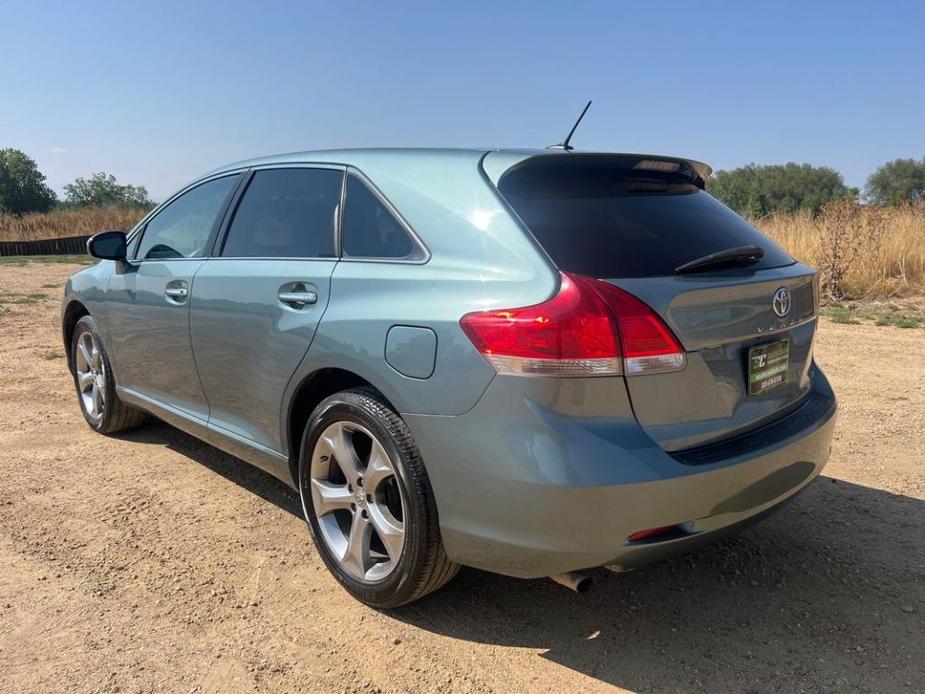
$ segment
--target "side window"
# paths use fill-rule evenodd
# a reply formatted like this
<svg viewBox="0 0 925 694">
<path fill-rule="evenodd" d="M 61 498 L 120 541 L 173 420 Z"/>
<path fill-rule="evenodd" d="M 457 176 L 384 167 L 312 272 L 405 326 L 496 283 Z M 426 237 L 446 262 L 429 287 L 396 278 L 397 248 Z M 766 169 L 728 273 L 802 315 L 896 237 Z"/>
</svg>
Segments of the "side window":
<svg viewBox="0 0 925 694">
<path fill-rule="evenodd" d="M 141 237 L 141 233 L 137 233 L 128 244 L 126 253 L 128 258 L 135 258 Z"/>
<path fill-rule="evenodd" d="M 162 259 L 202 257 L 208 250 L 206 246 L 218 217 L 229 195 L 240 178 L 239 174 L 208 181 L 184 193 L 159 212 L 145 226 L 135 259 Z"/>
<path fill-rule="evenodd" d="M 258 170 L 248 185 L 233 217 L 221 255 L 227 257 L 272 257 L 311 258 L 335 256 L 334 239 L 336 212 L 340 199 L 344 172 L 331 169 L 293 168 Z"/>
<path fill-rule="evenodd" d="M 342 225 L 342 238 L 343 252 L 345 256 L 361 258 L 386 258 L 419 259 L 424 257 L 423 252 L 410 236 L 405 228 L 363 181 L 353 175 L 348 175 Z"/>
</svg>

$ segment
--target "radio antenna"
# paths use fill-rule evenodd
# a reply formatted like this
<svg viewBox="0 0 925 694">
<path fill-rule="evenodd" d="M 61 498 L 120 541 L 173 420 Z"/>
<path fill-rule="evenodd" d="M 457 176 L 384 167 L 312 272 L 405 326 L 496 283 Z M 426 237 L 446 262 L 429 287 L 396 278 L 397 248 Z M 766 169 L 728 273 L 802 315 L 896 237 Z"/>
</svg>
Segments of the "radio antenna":
<svg viewBox="0 0 925 694">
<path fill-rule="evenodd" d="M 570 145 L 570 141 L 573 135 L 589 108 L 592 102 L 589 100 L 575 122 L 564 141 L 558 144 L 548 146 L 546 149 L 560 149 L 566 151 L 572 151 L 573 147 Z"/>
</svg>

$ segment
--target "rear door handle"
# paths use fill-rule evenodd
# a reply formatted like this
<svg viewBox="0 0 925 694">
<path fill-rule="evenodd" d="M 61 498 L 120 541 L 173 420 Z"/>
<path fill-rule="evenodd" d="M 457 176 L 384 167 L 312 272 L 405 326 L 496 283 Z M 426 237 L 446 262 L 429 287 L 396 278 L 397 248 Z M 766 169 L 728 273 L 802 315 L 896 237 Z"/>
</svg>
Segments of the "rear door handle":
<svg viewBox="0 0 925 694">
<path fill-rule="evenodd" d="M 317 293 L 310 291 L 280 291 L 277 298 L 283 303 L 295 306 L 304 306 L 314 304 L 318 301 Z"/>
</svg>

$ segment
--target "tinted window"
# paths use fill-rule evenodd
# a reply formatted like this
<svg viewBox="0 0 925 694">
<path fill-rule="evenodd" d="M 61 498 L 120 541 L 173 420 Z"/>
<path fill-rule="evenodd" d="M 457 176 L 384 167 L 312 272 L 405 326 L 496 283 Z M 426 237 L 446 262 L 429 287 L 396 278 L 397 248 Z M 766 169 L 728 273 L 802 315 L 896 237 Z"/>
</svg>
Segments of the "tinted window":
<svg viewBox="0 0 925 694">
<path fill-rule="evenodd" d="M 336 209 L 340 199 L 344 173 L 330 169 L 288 168 L 257 171 L 247 187 L 232 221 L 222 252 L 226 257 L 289 257 L 298 258 L 333 257 Z"/>
<path fill-rule="evenodd" d="M 421 250 L 414 242 L 404 227 L 372 191 L 357 176 L 349 175 L 347 180 L 344 216 L 342 224 L 343 251 L 345 255 L 353 257 L 380 258 L 401 258 L 414 259 L 423 257 Z"/>
<path fill-rule="evenodd" d="M 132 258 L 136 257 L 136 251 L 138 247 L 141 238 L 141 234 L 137 233 L 130 241 L 127 246 L 127 257 Z"/>
<path fill-rule="evenodd" d="M 605 161 L 582 159 L 580 154 L 529 161 L 507 172 L 499 181 L 498 188 L 560 269 L 596 277 L 634 277 L 671 275 L 677 266 L 710 253 L 738 246 L 754 244 L 764 248 L 765 256 L 752 269 L 782 266 L 794 262 L 787 254 L 743 219 L 691 182 L 689 177 L 680 173 L 641 171 Z"/>
<path fill-rule="evenodd" d="M 206 247 L 211 233 L 225 202 L 241 175 L 233 175 L 212 180 L 195 187 L 174 200 L 146 224 L 135 258 L 160 259 L 202 257 L 208 251 Z"/>
</svg>

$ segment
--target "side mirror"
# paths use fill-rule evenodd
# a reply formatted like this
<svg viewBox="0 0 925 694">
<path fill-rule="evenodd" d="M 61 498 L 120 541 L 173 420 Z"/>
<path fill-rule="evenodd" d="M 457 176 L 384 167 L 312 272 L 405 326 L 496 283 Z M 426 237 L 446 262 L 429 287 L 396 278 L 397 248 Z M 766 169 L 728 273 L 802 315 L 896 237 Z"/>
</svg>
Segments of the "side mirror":
<svg viewBox="0 0 925 694">
<path fill-rule="evenodd" d="M 121 261 L 125 261 L 127 252 L 126 245 L 126 234 L 122 231 L 104 231 L 96 234 L 89 239 L 87 243 L 87 250 L 90 255 L 97 258 L 110 260 Z"/>
</svg>

